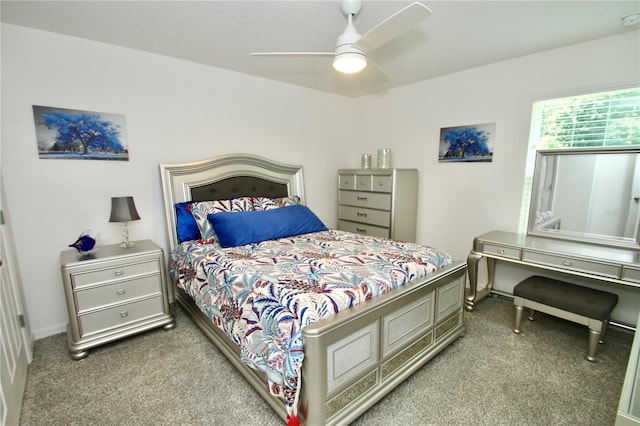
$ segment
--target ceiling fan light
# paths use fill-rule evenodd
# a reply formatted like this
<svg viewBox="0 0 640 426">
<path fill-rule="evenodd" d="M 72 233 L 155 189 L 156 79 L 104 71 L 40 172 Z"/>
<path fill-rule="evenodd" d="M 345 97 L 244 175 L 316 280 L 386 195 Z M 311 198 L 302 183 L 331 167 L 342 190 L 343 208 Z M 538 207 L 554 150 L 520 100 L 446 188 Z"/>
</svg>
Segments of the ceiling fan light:
<svg viewBox="0 0 640 426">
<path fill-rule="evenodd" d="M 367 65 L 366 55 L 356 52 L 348 52 L 336 54 L 333 63 L 333 68 L 342 73 L 350 74 L 359 72 L 363 70 Z"/>
</svg>

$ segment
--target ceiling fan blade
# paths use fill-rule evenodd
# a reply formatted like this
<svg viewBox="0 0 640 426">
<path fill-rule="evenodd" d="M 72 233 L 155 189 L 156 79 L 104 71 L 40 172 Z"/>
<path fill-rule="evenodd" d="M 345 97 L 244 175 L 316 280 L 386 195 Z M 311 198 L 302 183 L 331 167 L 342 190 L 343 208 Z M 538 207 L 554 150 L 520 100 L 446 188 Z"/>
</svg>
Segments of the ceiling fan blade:
<svg viewBox="0 0 640 426">
<path fill-rule="evenodd" d="M 252 56 L 334 56 L 336 52 L 254 52 L 249 54 Z"/>
<path fill-rule="evenodd" d="M 431 15 L 431 10 L 426 6 L 419 2 L 415 2 L 401 10 L 376 26 L 362 36 L 354 46 L 366 53 L 375 49 L 390 41 L 409 30 L 427 17 Z"/>
</svg>

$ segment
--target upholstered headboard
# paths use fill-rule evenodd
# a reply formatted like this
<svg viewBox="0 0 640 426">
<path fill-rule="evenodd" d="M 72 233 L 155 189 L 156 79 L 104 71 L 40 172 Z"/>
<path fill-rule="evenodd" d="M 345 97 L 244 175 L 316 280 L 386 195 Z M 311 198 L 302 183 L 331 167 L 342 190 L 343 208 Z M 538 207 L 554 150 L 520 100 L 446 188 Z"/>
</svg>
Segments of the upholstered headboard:
<svg viewBox="0 0 640 426">
<path fill-rule="evenodd" d="M 290 165 L 251 155 L 241 154 L 233 154 L 195 162 L 172 164 L 161 164 L 160 167 L 164 197 L 164 204 L 170 241 L 171 249 L 177 244 L 176 219 L 175 204 L 180 202 L 228 199 L 243 196 L 257 196 L 274 197 L 297 196 L 305 203 L 303 175 L 302 166 Z"/>
<path fill-rule="evenodd" d="M 196 201 L 219 200 L 229 199 L 246 196 L 283 197 L 289 196 L 287 184 L 274 182 L 259 177 L 251 176 L 234 176 L 208 184 L 191 188 L 191 200 Z"/>
</svg>

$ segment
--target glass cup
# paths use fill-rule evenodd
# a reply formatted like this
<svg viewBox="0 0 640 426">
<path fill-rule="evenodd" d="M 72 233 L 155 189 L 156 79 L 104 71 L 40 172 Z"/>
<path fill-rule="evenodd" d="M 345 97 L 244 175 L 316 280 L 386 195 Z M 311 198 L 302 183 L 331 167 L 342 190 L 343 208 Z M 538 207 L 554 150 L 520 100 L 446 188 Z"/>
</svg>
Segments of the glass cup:
<svg viewBox="0 0 640 426">
<path fill-rule="evenodd" d="M 362 154 L 361 159 L 361 168 L 364 169 L 370 169 L 371 167 L 371 162 L 372 158 L 371 154 Z"/>
<path fill-rule="evenodd" d="M 391 150 L 388 148 L 380 148 L 379 150 L 378 148 L 377 162 L 378 168 L 391 168 Z"/>
</svg>

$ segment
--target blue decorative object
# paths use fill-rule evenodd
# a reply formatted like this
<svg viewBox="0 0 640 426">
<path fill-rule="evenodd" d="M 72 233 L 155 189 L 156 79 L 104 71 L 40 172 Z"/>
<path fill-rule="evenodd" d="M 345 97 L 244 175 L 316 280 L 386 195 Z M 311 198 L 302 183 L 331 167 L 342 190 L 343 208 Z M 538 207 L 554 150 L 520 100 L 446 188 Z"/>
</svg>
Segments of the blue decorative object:
<svg viewBox="0 0 640 426">
<path fill-rule="evenodd" d="M 92 250 L 95 246 L 96 240 L 86 233 L 81 233 L 80 237 L 72 244 L 68 246 L 74 248 L 81 254 L 86 254 Z"/>
</svg>

